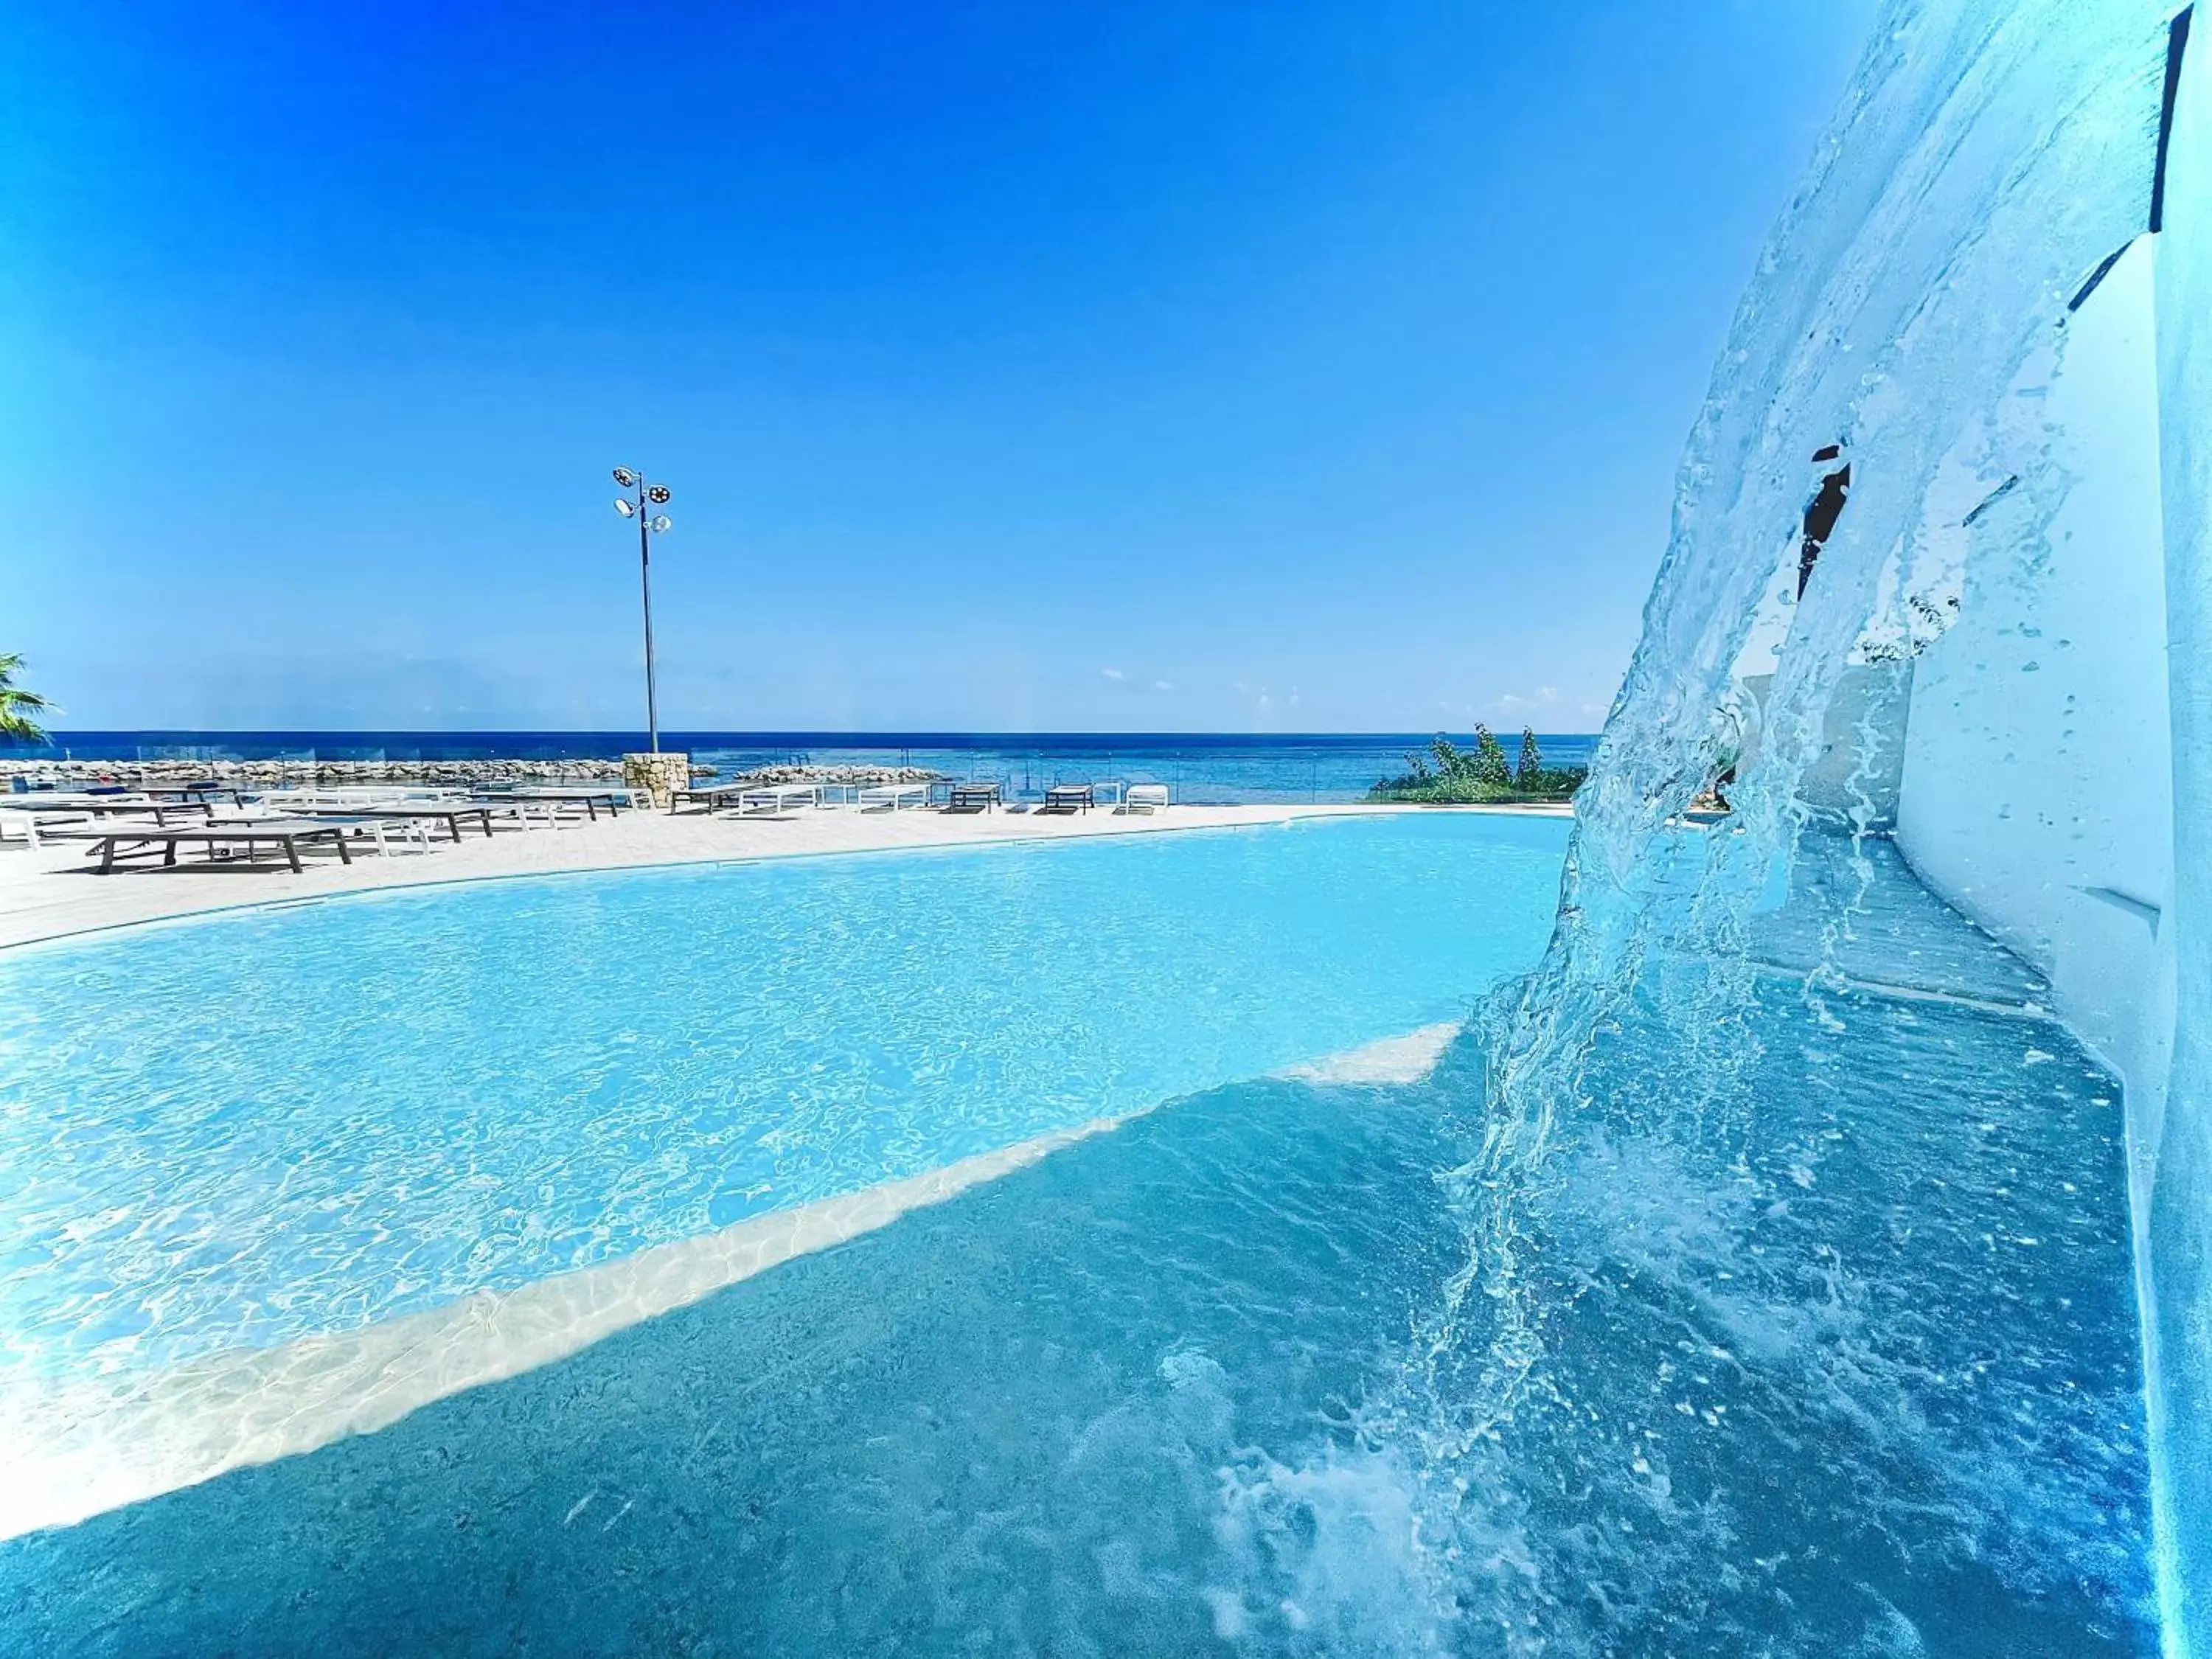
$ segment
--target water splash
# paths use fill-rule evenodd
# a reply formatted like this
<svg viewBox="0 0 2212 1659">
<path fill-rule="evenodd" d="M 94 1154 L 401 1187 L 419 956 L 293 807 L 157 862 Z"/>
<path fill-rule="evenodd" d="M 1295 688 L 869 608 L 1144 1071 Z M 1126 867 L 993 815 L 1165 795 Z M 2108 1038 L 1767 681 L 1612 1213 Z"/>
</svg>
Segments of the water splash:
<svg viewBox="0 0 2212 1659">
<path fill-rule="evenodd" d="M 1942 466 L 1963 457 L 1990 489 L 2018 477 L 2029 515 L 2002 530 L 2031 557 L 2064 491 L 2019 374 L 2045 351 L 2084 276 L 2145 222 L 2167 19 L 2156 0 L 2054 0 L 1999 9 L 1941 1 L 1887 13 L 1803 187 L 1782 219 L 1738 314 L 1679 473 L 1671 540 L 1645 614 L 1644 633 L 1581 800 L 1557 933 L 1541 970 L 1497 1023 L 1498 1131 L 1484 1164 L 1493 1170 L 1539 1155 L 1559 1111 L 1572 1109 L 1589 1039 L 1628 994 L 1655 945 L 1699 950 L 1722 987 L 1747 955 L 1747 927 L 1777 857 L 1787 857 L 1810 816 L 1797 787 L 1820 747 L 1831 699 L 1870 634 L 1904 624 L 1902 598 L 1934 576 L 1922 512 Z M 1735 831 L 1692 852 L 1660 844 L 1723 759 L 1752 629 L 1796 556 L 1796 530 L 1816 447 L 1846 443 L 1856 477 L 1849 506 L 1780 641 L 1754 760 L 1736 785 Z"/>
<path fill-rule="evenodd" d="M 1469 1277 L 1510 1278 L 1516 1182 L 1495 1177 L 1536 1164 L 1559 1118 L 1583 1099 L 1589 1047 L 1640 983 L 1654 949 L 1668 950 L 1678 974 L 1666 992 L 1701 1063 L 1740 1052 L 1729 1012 L 1742 1006 L 1753 918 L 1777 860 L 1789 858 L 1813 815 L 1798 789 L 1820 745 L 1831 700 L 1869 638 L 1909 626 L 1903 598 L 1937 579 L 1922 513 L 1942 467 L 1963 459 L 1991 490 L 2018 478 L 2024 513 L 1993 526 L 2033 558 L 2064 488 L 2021 372 L 2056 349 L 2055 327 L 2085 275 L 2145 222 L 2166 27 L 2163 7 L 2135 0 L 2050 0 L 2001 9 L 1957 3 L 1893 7 L 1884 17 L 1804 186 L 1784 216 L 1741 307 L 1679 473 L 1672 538 L 1645 614 L 1644 634 L 1583 794 L 1554 939 L 1540 970 L 1488 1021 L 1493 1064 L 1492 1135 L 1476 1170 L 1498 1199 L 1475 1236 L 1485 1260 Z M 1779 643 L 1764 707 L 1743 709 L 1746 643 L 1797 558 L 1796 529 L 1816 447 L 1845 444 L 1856 477 L 1850 504 Z M 1734 829 L 1687 849 L 1674 829 L 1749 713 L 1760 740 L 1734 793 Z"/>
<path fill-rule="evenodd" d="M 1838 1129 L 1780 1109 L 1912 1052 L 1911 1015 L 1853 996 L 1885 949 L 1876 900 L 1885 773 L 1897 765 L 1910 656 L 1948 624 L 1967 559 L 2001 583 L 2035 580 L 2070 482 L 2045 408 L 2064 364 L 2068 300 L 2147 223 L 2171 8 L 2164 0 L 1931 1 L 1890 7 L 1741 303 L 1679 473 L 1670 541 L 1579 810 L 1553 941 L 1540 970 L 1477 1017 L 1486 1066 L 1476 1156 L 1443 1179 L 1467 1227 L 1468 1261 L 1414 1332 L 1404 1374 L 1369 1405 L 1357 1445 L 1239 1486 L 1232 1513 L 1264 1519 L 1305 1484 L 1390 1480 L 1406 1493 L 1406 1550 L 1450 1564 L 1459 1651 L 1477 1622 L 1504 1633 L 1540 1627 L 1549 1651 L 1643 1650 L 1670 1628 L 1708 1651 L 1922 1652 L 1925 1632 L 1878 1572 L 1808 1569 L 1802 1547 L 1761 1553 L 1758 1512 L 1662 1425 L 1754 1415 L 1786 1455 L 1839 1491 L 1833 1525 L 1953 1538 L 1958 1571 L 1995 1571 L 2031 1602 L 2072 1562 L 2108 1589 L 2066 1651 L 2130 1650 L 2142 1595 L 2140 1535 L 2099 1528 L 2096 1493 L 2124 1494 L 2142 1457 L 2135 1379 L 2106 1374 L 2090 1408 L 2055 1384 L 2065 1340 L 1976 1370 L 1916 1322 L 1964 1305 L 1869 1237 L 1840 1254 L 1844 1220 L 1805 1228 Z M 1889 1177 L 1927 1185 L 1936 1212 L 1887 1224 L 1953 1232 L 1950 1262 L 1991 1272 L 2022 1211 L 2010 1190 L 1943 1191 L 1942 1159 L 1976 1168 L 2004 1108 Z M 1630 1352 L 1650 1333 L 1590 1313 L 1608 1298 L 1683 1333 L 1638 1390 L 1577 1363 L 1595 1322 Z M 1541 1532 L 1543 1566 L 1512 1596 L 1470 1587 L 1464 1567 L 1503 1527 Z M 1837 445 L 1852 469 L 1848 505 L 1799 593 L 1800 518 Z M 2035 992 L 2002 975 L 1917 993 L 2033 1012 Z M 2096 1072 L 2087 1070 L 2066 1133 L 2118 1144 Z M 1686 829 L 1682 814 L 1735 759 L 1727 827 Z M 1305 1506 L 1312 1555 L 1369 1546 L 1328 1538 L 1334 1501 Z M 2054 1057 L 2030 1043 L 1998 1062 L 2012 1078 Z M 1407 1566 L 1385 1576 L 1432 1607 L 1430 1582 Z M 2008 1521 L 1987 1514 L 1992 1485 L 2021 1498 Z M 1795 1006 L 1775 1004 L 1777 965 L 1796 975 Z M 1955 498 L 1984 509 L 1945 518 L 1929 506 Z M 1824 781 L 1840 723 L 1848 763 Z M 2064 1471 L 2065 1495 L 2037 1487 L 2043 1468 Z M 1784 1481 L 1772 1502 L 1818 1508 Z"/>
</svg>

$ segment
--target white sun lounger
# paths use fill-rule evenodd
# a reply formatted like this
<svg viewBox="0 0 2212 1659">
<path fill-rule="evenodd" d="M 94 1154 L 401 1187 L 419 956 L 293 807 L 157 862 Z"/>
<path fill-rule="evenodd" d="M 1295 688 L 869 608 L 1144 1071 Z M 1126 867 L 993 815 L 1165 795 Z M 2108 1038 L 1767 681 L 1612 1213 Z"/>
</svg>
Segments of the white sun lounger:
<svg viewBox="0 0 2212 1659">
<path fill-rule="evenodd" d="M 672 814 L 686 805 L 702 805 L 710 813 L 737 802 L 747 791 L 759 786 L 737 781 L 730 781 L 716 784 L 697 784 L 672 790 L 669 811 Z"/>
<path fill-rule="evenodd" d="M 1148 815 L 1158 810 L 1164 810 L 1170 804 L 1170 791 L 1167 785 L 1155 783 L 1128 784 L 1123 793 L 1121 811 L 1126 813 L 1144 812 Z"/>
<path fill-rule="evenodd" d="M 909 783 L 883 783 L 861 786 L 858 794 L 859 807 L 863 811 L 879 808 L 895 812 L 902 809 L 927 807 L 930 798 L 930 786 L 925 782 Z"/>
<path fill-rule="evenodd" d="M 42 830 L 49 833 L 64 827 L 94 823 L 94 815 L 88 811 L 66 809 L 41 811 L 0 805 L 0 842 L 6 841 L 10 827 L 20 830 L 22 838 L 33 850 L 40 848 Z"/>
<path fill-rule="evenodd" d="M 156 799 L 138 793 L 101 793 L 38 791 L 0 795 L 0 806 L 23 814 L 86 814 L 100 818 L 119 816 L 150 817 L 158 823 L 166 823 L 172 816 L 184 821 L 210 810 L 205 801 Z"/>
<path fill-rule="evenodd" d="M 348 838 L 372 839 L 380 856 L 392 856 L 394 840 L 413 843 L 416 850 L 425 853 L 429 850 L 430 822 L 425 818 L 391 817 L 375 811 L 355 814 L 338 808 L 310 809 L 304 813 L 248 807 L 210 813 L 206 822 L 211 830 L 232 830 L 246 836 L 268 824 L 322 823 L 337 827 L 341 831 L 338 845 L 344 854 Z"/>
<path fill-rule="evenodd" d="M 220 848 L 228 853 L 244 846 L 249 864 L 256 861 L 260 846 L 276 846 L 295 874 L 304 871 L 298 850 L 303 843 L 330 841 L 345 864 L 353 861 L 348 843 L 350 824 L 340 820 L 310 820 L 257 814 L 222 823 L 204 822 L 186 826 L 98 823 L 88 828 L 57 832 L 57 838 L 90 842 L 101 857 L 100 873 L 111 873 L 118 857 L 157 848 L 162 851 L 164 866 L 176 866 L 179 845 L 204 845 L 211 860 Z"/>
<path fill-rule="evenodd" d="M 650 803 L 650 793 L 618 785 L 603 786 L 532 786 L 512 787 L 489 787 L 473 790 L 465 796 L 469 804 L 523 808 L 526 824 L 532 817 L 556 829 L 580 816 L 595 823 L 604 811 L 611 819 L 625 810 L 637 810 L 641 794 Z"/>
<path fill-rule="evenodd" d="M 821 804 L 820 786 L 810 783 L 787 783 L 757 786 L 743 790 L 738 798 L 738 809 L 741 815 L 764 811 L 771 815 L 780 814 L 794 806 L 816 806 Z"/>
<path fill-rule="evenodd" d="M 349 806 L 380 806 L 459 799 L 467 792 L 447 787 L 395 784 L 385 785 L 301 786 L 253 792 L 251 798 L 253 802 L 276 807 L 309 805 L 325 810 Z"/>
</svg>

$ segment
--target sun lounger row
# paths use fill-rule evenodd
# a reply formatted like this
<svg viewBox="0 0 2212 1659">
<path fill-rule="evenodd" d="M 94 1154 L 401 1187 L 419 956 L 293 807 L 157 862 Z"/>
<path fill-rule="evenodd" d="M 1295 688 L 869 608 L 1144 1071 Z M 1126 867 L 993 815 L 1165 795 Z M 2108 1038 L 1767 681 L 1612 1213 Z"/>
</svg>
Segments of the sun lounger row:
<svg viewBox="0 0 2212 1659">
<path fill-rule="evenodd" d="M 210 809 L 208 802 L 193 799 L 161 799 L 145 794 L 54 791 L 0 795 L 0 842 L 19 836 L 33 848 L 67 828 L 110 820 L 149 821 L 158 826 L 204 819 Z"/>
<path fill-rule="evenodd" d="M 395 785 L 249 791 L 229 801 L 215 793 L 42 792 L 0 795 L 0 838 L 15 830 L 34 848 L 52 840 L 84 842 L 103 872 L 112 872 L 118 860 L 160 854 L 162 866 L 175 866 L 179 848 L 201 848 L 210 860 L 240 854 L 251 864 L 270 847 L 295 871 L 301 870 L 301 848 L 328 844 L 349 864 L 356 849 L 369 847 L 387 856 L 397 851 L 429 852 L 434 838 L 457 845 L 471 833 L 490 838 L 498 827 L 528 830 L 611 817 L 638 805 L 628 788 L 595 786 L 550 786 L 485 791 Z"/>
<path fill-rule="evenodd" d="M 1169 787 L 1158 783 L 1077 782 L 1048 786 L 1036 810 L 1046 813 L 1089 811 L 1100 805 L 1102 794 L 1106 803 L 1122 811 L 1150 813 L 1170 805 Z M 994 810 L 1006 804 L 1003 787 L 996 781 L 951 783 L 945 810 L 954 812 Z"/>
<path fill-rule="evenodd" d="M 862 810 L 900 811 L 928 805 L 933 787 L 926 782 L 890 782 L 857 785 L 806 783 L 772 784 L 740 781 L 718 785 L 703 785 L 672 792 L 671 812 L 681 811 L 687 806 L 702 807 L 708 812 L 730 809 L 740 815 L 781 815 L 799 808 L 853 805 Z"/>
<path fill-rule="evenodd" d="M 398 786 L 353 786 L 237 792 L 228 800 L 220 791 L 21 793 L 0 797 L 0 840 L 17 834 L 33 847 L 55 840 L 84 842 L 106 872 L 120 860 L 160 854 L 163 866 L 176 866 L 179 848 L 201 848 L 210 860 L 242 853 L 249 864 L 273 847 L 293 870 L 301 869 L 301 849 L 326 843 L 349 864 L 355 849 L 428 852 L 438 840 L 456 846 L 472 835 L 491 839 L 500 827 L 526 830 L 617 815 L 639 805 L 639 791 L 602 786 L 543 786 L 486 790 Z M 786 817 L 798 811 L 836 805 L 890 814 L 931 806 L 942 789 L 945 811 L 990 811 L 1006 805 L 1004 787 L 994 780 L 950 782 L 891 781 L 858 785 L 744 781 L 677 791 L 672 811 L 688 804 L 750 816 Z M 1164 785 L 1079 782 L 1050 786 L 1035 810 L 1043 813 L 1086 812 L 1103 804 L 1123 811 L 1155 811 L 1168 805 L 1169 792 Z"/>
<path fill-rule="evenodd" d="M 801 808 L 849 806 L 863 811 L 900 811 L 940 805 L 944 811 L 955 813 L 989 811 L 1008 805 L 1006 787 L 995 780 L 854 784 L 819 783 L 767 784 L 740 780 L 717 784 L 701 784 L 672 792 L 670 811 L 732 811 L 739 816 L 782 816 Z M 1087 811 L 1103 805 L 1121 811 L 1151 813 L 1170 805 L 1170 788 L 1162 783 L 1082 782 L 1052 784 L 1034 804 L 1033 810 L 1048 814 Z"/>
</svg>

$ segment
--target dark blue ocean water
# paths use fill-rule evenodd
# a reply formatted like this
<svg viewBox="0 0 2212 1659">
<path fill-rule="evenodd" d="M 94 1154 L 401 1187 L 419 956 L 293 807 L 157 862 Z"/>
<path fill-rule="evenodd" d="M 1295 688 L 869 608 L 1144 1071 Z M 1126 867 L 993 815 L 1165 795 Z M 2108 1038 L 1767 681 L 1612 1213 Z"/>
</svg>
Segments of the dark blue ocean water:
<svg viewBox="0 0 2212 1659">
<path fill-rule="evenodd" d="M 1404 771 L 1407 752 L 1425 748 L 1431 734 L 1010 733 L 759 732 L 664 732 L 661 744 L 726 773 L 787 761 L 913 765 L 961 779 L 996 779 L 1015 792 L 1039 791 L 1056 782 L 1113 779 L 1170 784 L 1178 799 L 1194 804 L 1358 799 L 1378 780 Z M 48 757 L 86 760 L 420 760 L 610 758 L 646 746 L 639 732 L 125 731 L 57 732 L 50 746 L 0 748 L 0 758 Z M 1595 749 L 1594 734 L 1538 734 L 1543 758 L 1552 764 L 1586 764 Z M 1517 753 L 1518 733 L 1500 732 L 1510 753 Z"/>
</svg>

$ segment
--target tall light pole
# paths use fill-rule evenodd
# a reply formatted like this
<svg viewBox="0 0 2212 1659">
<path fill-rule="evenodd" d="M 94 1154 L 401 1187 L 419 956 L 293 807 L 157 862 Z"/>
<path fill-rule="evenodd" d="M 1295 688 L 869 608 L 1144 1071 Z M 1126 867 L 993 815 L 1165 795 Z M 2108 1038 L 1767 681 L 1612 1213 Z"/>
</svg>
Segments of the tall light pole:
<svg viewBox="0 0 2212 1659">
<path fill-rule="evenodd" d="M 648 514 L 647 507 L 666 505 L 672 494 L 665 485 L 649 483 L 641 472 L 621 465 L 613 470 L 614 479 L 622 489 L 633 494 L 616 499 L 615 509 L 625 518 L 635 518 L 639 530 L 647 700 L 649 750 L 655 755 L 659 753 L 650 586 L 650 536 L 668 531 L 672 524 L 668 515 Z"/>
</svg>

